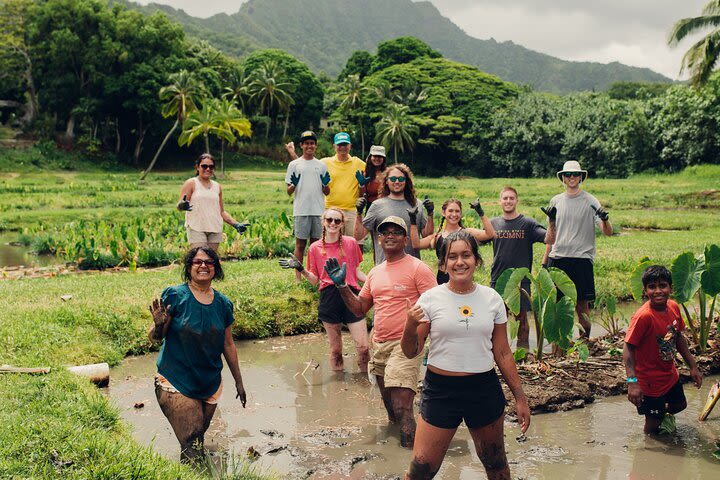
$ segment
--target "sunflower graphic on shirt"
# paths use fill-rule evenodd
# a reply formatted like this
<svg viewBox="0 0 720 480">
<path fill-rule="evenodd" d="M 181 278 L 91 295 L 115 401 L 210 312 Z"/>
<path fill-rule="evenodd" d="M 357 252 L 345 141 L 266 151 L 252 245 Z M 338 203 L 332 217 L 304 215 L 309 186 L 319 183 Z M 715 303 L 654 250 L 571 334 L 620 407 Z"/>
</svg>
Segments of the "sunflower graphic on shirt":
<svg viewBox="0 0 720 480">
<path fill-rule="evenodd" d="M 458 311 L 461 318 L 458 320 L 462 323 L 465 323 L 466 327 L 466 330 L 469 329 L 469 319 L 473 316 L 473 312 L 471 307 L 467 305 L 464 305 L 459 307 Z"/>
</svg>

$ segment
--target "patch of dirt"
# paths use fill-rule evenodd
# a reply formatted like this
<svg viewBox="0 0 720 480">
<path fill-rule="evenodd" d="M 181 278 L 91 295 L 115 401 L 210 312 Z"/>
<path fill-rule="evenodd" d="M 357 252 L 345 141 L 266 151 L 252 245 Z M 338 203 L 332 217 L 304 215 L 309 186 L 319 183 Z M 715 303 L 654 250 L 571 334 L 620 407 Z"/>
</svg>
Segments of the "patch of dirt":
<svg viewBox="0 0 720 480">
<path fill-rule="evenodd" d="M 517 364 L 523 387 L 532 413 L 564 411 L 583 407 L 601 397 L 626 394 L 626 376 L 621 354 L 623 346 L 623 334 L 615 336 L 609 335 L 591 339 L 588 344 L 590 356 L 586 362 L 580 362 L 572 358 L 559 358 L 548 355 L 541 362 L 537 362 L 529 355 L 527 361 Z M 687 336 L 686 337 L 703 376 L 720 373 L 720 340 L 716 329 L 710 335 L 709 346 L 703 355 L 698 355 L 697 348 Z M 515 417 L 515 402 L 511 393 L 503 381 L 503 389 L 508 402 L 506 413 L 509 417 Z M 680 355 L 677 355 L 676 365 L 683 383 L 690 382 L 689 369 L 682 363 Z"/>
<path fill-rule="evenodd" d="M 81 270 L 72 264 L 60 265 L 41 267 L 0 267 L 0 280 L 12 280 L 32 278 L 53 278 L 61 275 L 82 274 L 110 274 L 129 271 L 129 267 L 118 267 L 102 270 Z M 136 271 L 170 270 L 178 265 L 172 264 L 164 266 L 149 268 L 137 268 Z"/>
</svg>

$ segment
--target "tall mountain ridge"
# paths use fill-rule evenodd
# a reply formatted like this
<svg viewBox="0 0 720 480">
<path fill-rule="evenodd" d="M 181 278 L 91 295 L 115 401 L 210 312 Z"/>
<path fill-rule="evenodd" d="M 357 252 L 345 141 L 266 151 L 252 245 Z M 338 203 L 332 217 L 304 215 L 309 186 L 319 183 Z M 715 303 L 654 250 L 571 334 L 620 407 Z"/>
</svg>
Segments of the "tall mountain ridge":
<svg viewBox="0 0 720 480">
<path fill-rule="evenodd" d="M 475 66 L 481 70 L 518 84 L 529 85 L 536 90 L 557 93 L 592 90 L 601 91 L 618 81 L 655 82 L 668 82 L 672 80 L 647 68 L 631 67 L 620 63 L 572 62 L 534 51 L 509 41 L 482 40 L 470 36 L 444 16 L 428 1 L 392 0 L 249 0 L 239 6 L 239 11 L 231 15 L 218 14 L 206 19 L 197 18 L 168 6 L 155 4 L 140 6 L 131 2 L 121 2 L 148 14 L 159 10 L 182 25 L 189 36 L 206 40 L 227 54 L 240 58 L 256 50 L 266 48 L 282 48 L 303 61 L 316 73 L 323 71 L 334 77 L 341 71 L 350 55 L 357 50 L 366 50 L 374 54 L 379 42 L 401 36 L 416 36 L 450 59 Z"/>
</svg>

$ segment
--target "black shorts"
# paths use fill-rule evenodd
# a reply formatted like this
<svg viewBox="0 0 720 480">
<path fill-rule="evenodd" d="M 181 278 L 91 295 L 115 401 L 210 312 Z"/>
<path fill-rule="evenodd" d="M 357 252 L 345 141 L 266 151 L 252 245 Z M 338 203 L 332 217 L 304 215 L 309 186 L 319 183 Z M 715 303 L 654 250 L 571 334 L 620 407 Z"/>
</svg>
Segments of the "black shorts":
<svg viewBox="0 0 720 480">
<path fill-rule="evenodd" d="M 527 312 L 531 310 L 531 304 L 529 299 L 525 295 L 521 294 L 520 299 L 520 312 Z M 525 290 L 528 294 L 528 295 L 532 296 L 531 281 L 525 279 L 521 280 L 521 288 Z M 493 280 L 489 286 L 494 289 L 497 282 Z M 502 292 L 497 292 L 500 293 L 502 296 Z"/>
<path fill-rule="evenodd" d="M 549 258 L 548 263 L 548 267 L 553 267 L 558 268 L 566 273 L 575 285 L 577 292 L 577 301 L 592 301 L 596 298 L 595 289 L 593 263 L 590 259 L 566 257 L 567 258 Z M 562 292 L 558 291 L 558 299 L 562 297 Z"/>
<path fill-rule="evenodd" d="M 686 403 L 686 399 L 682 385 L 679 380 L 666 392 L 666 393 L 658 397 L 644 396 L 640 406 L 637 407 L 638 414 L 652 417 L 660 419 L 664 418 L 668 404 L 681 404 Z"/>
<path fill-rule="evenodd" d="M 467 376 L 451 376 L 439 375 L 427 369 L 425 377 L 420 405 L 420 413 L 426 422 L 438 428 L 451 429 L 457 428 L 463 420 L 468 427 L 473 429 L 491 424 L 503 415 L 506 404 L 506 400 L 496 373 L 494 368 L 490 371 Z"/>
<path fill-rule="evenodd" d="M 343 300 L 339 291 L 333 284 L 320 291 L 320 298 L 318 306 L 318 316 L 319 320 L 332 324 L 347 324 L 356 322 L 364 319 L 364 317 L 357 317 L 348 309 Z M 359 290 L 349 287 L 357 295 Z"/>
</svg>

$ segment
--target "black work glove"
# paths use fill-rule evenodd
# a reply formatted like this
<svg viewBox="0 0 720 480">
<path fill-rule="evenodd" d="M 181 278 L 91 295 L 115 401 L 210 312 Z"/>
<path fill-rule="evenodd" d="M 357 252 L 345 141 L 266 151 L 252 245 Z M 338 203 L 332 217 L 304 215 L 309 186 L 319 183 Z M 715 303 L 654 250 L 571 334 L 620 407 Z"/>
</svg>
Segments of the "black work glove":
<svg viewBox="0 0 720 480">
<path fill-rule="evenodd" d="M 244 223 L 236 222 L 233 226 L 239 234 L 243 234 L 247 229 L 247 227 L 251 224 L 249 223 Z"/>
<path fill-rule="evenodd" d="M 595 211 L 595 213 L 602 222 L 607 221 L 609 218 L 609 213 L 606 209 L 602 208 L 604 207 L 596 208 L 593 206 L 590 207 Z"/>
<path fill-rule="evenodd" d="M 556 220 L 557 214 L 557 208 L 554 206 L 550 207 L 540 207 L 540 208 L 543 212 L 548 217 L 549 221 L 553 222 Z"/>
<path fill-rule="evenodd" d="M 422 203 L 427 212 L 428 216 L 432 216 L 434 212 L 434 203 L 429 198 L 426 194 Z"/>
<path fill-rule="evenodd" d="M 303 272 L 304 268 L 301 262 L 296 258 L 296 257 L 292 256 L 286 259 L 280 259 L 278 262 L 281 268 L 288 269 L 293 268 L 299 272 Z"/>
<path fill-rule="evenodd" d="M 483 217 L 485 214 L 478 197 L 475 201 L 470 203 L 470 205 L 471 209 L 475 210 L 480 217 Z"/>
<path fill-rule="evenodd" d="M 408 209 L 406 210 L 410 219 L 410 224 L 413 225 L 417 225 L 417 216 L 419 212 L 419 208 L 420 207 L 416 206 L 414 208 Z"/>
<path fill-rule="evenodd" d="M 187 195 L 183 195 L 182 199 L 177 205 L 178 210 L 185 211 L 192 211 L 192 206 L 187 199 Z"/>
<path fill-rule="evenodd" d="M 298 186 L 300 180 L 301 174 L 297 174 L 294 172 L 292 172 L 290 177 L 290 181 L 293 186 L 296 187 Z"/>
<path fill-rule="evenodd" d="M 347 271 L 346 263 L 343 263 L 340 267 L 338 260 L 335 258 L 329 258 L 326 262 L 324 269 L 337 288 L 346 286 L 345 280 L 346 278 L 346 269 Z"/>
<path fill-rule="evenodd" d="M 363 196 L 358 198 L 356 201 L 356 208 L 358 215 L 361 215 L 367 204 L 367 198 L 364 194 Z"/>
</svg>

